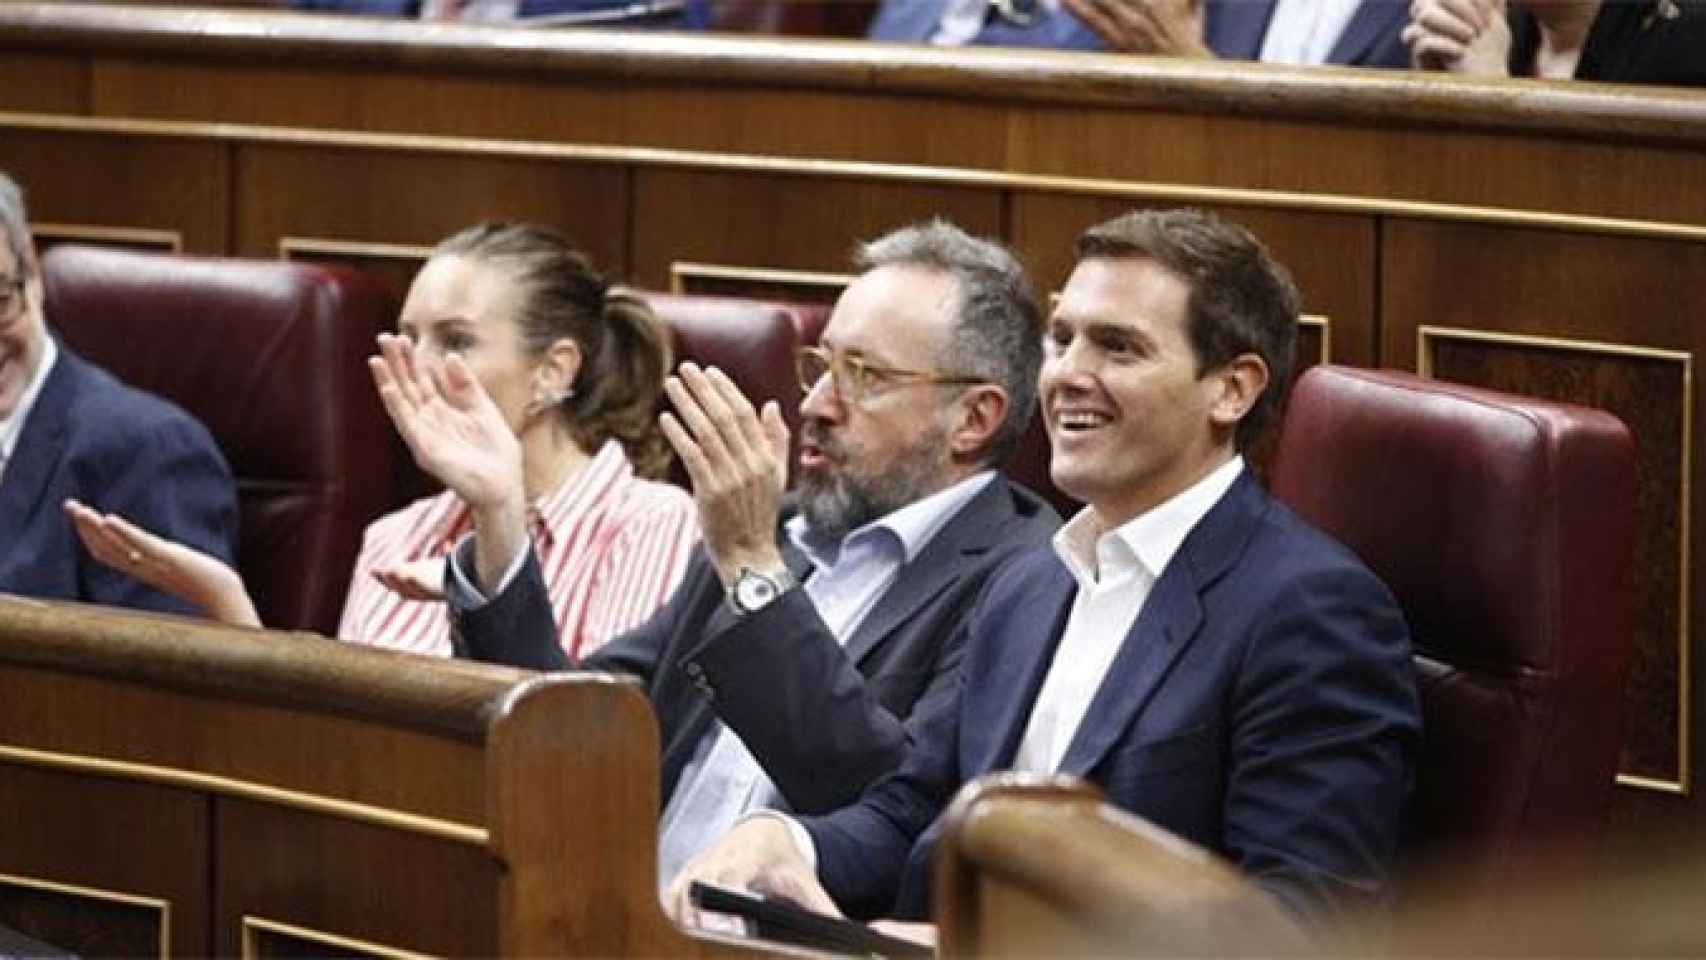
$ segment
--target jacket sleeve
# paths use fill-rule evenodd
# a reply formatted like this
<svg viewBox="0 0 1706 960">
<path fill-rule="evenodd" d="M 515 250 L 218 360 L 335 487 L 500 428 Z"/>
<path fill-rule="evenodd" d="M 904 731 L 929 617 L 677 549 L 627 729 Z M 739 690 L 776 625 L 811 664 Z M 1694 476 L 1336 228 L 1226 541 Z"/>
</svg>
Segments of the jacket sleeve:
<svg viewBox="0 0 1706 960">
<path fill-rule="evenodd" d="M 1230 693 L 1230 764 L 1223 807 L 1225 853 L 1255 881 L 1307 921 L 1324 922 L 1340 911 L 1371 905 L 1387 894 L 1420 728 L 1408 631 L 1402 615 L 1383 586 L 1365 571 L 1340 569 L 1300 579 L 1271 599 Z"/>
<path fill-rule="evenodd" d="M 898 771 L 872 785 L 858 802 L 827 815 L 802 819 L 816 849 L 820 882 L 849 917 L 869 919 L 891 914 L 915 843 L 923 837 L 960 785 L 961 775 L 958 762 L 960 706 L 964 673 L 956 671 L 946 693 L 921 706 L 911 722 L 914 744 Z"/>
<path fill-rule="evenodd" d="M 80 484 L 93 508 L 125 517 L 145 529 L 235 565 L 238 518 L 234 482 L 229 468 L 207 430 L 183 414 L 164 420 L 143 436 L 127 433 L 89 453 L 86 463 L 92 473 Z M 91 602 L 167 612 L 197 614 L 197 608 L 92 560 L 80 563 L 80 595 Z"/>
<path fill-rule="evenodd" d="M 457 657 L 536 670 L 564 670 L 572 666 L 559 641 L 554 615 L 536 553 L 528 545 L 522 569 L 494 595 L 478 606 L 470 606 L 469 598 L 459 595 L 447 568 L 447 591 L 451 613 L 452 645 Z M 473 570 L 475 537 L 468 537 L 457 547 L 453 561 L 463 570 Z"/>
</svg>

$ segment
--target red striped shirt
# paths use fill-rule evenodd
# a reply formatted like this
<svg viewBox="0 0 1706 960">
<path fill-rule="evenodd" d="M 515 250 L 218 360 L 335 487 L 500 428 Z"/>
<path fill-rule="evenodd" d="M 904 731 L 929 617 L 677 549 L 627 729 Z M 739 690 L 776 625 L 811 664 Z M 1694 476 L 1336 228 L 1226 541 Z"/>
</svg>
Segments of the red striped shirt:
<svg viewBox="0 0 1706 960">
<path fill-rule="evenodd" d="M 610 440 L 581 471 L 534 504 L 529 528 L 565 650 L 576 659 L 593 651 L 613 636 L 642 622 L 669 597 L 682 575 L 699 531 L 692 497 L 676 486 L 637 478 L 619 443 Z M 470 511 L 448 490 L 376 520 L 366 529 L 337 635 L 350 642 L 445 656 L 450 654 L 448 611 L 445 603 L 406 600 L 385 588 L 373 577 L 374 570 L 422 559 L 444 557 L 471 528 Z"/>
</svg>

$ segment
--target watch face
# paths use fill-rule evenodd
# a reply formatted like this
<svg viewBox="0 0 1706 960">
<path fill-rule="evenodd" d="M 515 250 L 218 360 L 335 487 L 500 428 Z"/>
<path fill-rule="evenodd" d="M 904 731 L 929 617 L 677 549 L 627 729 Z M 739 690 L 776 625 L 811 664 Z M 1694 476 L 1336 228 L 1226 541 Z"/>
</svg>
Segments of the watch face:
<svg viewBox="0 0 1706 960">
<path fill-rule="evenodd" d="M 777 585 L 765 576 L 749 571 L 744 571 L 735 583 L 734 600 L 738 607 L 747 612 L 751 612 L 763 607 L 776 597 L 778 593 Z"/>
</svg>

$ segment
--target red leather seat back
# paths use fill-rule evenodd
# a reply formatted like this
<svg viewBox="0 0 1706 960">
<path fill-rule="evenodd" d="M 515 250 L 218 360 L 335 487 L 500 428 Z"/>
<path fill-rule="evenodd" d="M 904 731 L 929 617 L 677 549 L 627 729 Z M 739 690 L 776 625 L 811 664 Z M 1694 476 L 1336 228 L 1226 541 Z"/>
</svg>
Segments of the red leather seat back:
<svg viewBox="0 0 1706 960">
<path fill-rule="evenodd" d="M 172 400 L 207 425 L 233 468 L 240 501 L 239 569 L 267 626 L 334 632 L 364 525 L 393 503 L 393 437 L 363 359 L 374 350 L 374 335 L 394 322 L 396 306 L 375 282 L 350 270 L 281 262 L 206 259 L 60 244 L 42 257 L 48 321 L 71 348 L 129 383 Z"/>
<path fill-rule="evenodd" d="M 688 360 L 704 366 L 715 365 L 728 374 L 756 406 L 775 398 L 791 431 L 793 449 L 797 449 L 801 393 L 795 371 L 795 350 L 799 343 L 800 314 L 794 305 L 741 298 L 637 291 L 670 330 L 677 363 Z M 671 477 L 686 486 L 685 471 L 677 461 Z"/>
<path fill-rule="evenodd" d="M 1484 883 L 1508 879 L 1592 840 L 1602 828 L 1617 768 L 1623 683 L 1634 644 L 1635 453 L 1624 424 L 1605 412 L 1422 379 L 1403 373 L 1320 366 L 1307 371 L 1294 387 L 1271 472 L 1272 491 L 1302 515 L 1355 550 L 1395 592 L 1413 631 L 1426 728 L 1414 809 L 1416 850 L 1421 858 L 1451 857 Z"/>
</svg>

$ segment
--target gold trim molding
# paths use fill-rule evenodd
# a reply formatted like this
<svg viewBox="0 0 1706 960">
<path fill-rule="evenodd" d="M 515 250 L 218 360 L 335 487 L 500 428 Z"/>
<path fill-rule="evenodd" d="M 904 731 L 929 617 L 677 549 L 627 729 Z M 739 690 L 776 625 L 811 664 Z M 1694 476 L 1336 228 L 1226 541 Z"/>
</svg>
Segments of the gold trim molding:
<svg viewBox="0 0 1706 960">
<path fill-rule="evenodd" d="M 1179 203 L 1258 207 L 1534 227 L 1572 232 L 1706 242 L 1706 226 L 1506 208 L 1349 195 L 1056 176 L 915 164 L 762 156 L 648 147 L 626 147 L 416 134 L 387 134 L 232 123 L 105 118 L 0 111 L 0 128 L 39 132 L 207 141 L 211 144 L 297 147 L 476 156 L 772 174 L 823 179 L 854 179 L 1116 197 Z"/>
<path fill-rule="evenodd" d="M 324 815 L 329 815 L 377 826 L 421 834 L 443 840 L 481 847 L 489 846 L 489 831 L 472 825 L 355 802 L 194 771 L 168 767 L 0 744 L 0 762 L 152 783 L 214 793 Z"/>
<path fill-rule="evenodd" d="M 170 956 L 171 906 L 170 901 L 164 899 L 24 876 L 0 873 L 0 886 L 8 885 L 26 889 L 155 910 L 159 913 L 159 957 L 163 960 Z"/>
<path fill-rule="evenodd" d="M 1632 788 L 1685 796 L 1691 794 L 1691 730 L 1692 726 L 1690 632 L 1691 615 L 1690 584 L 1692 465 L 1692 353 L 1653 347 L 1556 337 L 1523 335 L 1421 324 L 1417 330 L 1417 373 L 1424 377 L 1433 377 L 1433 360 L 1429 340 L 1453 340 L 1647 359 L 1680 364 L 1682 376 L 1679 530 L 1678 635 L 1677 639 L 1678 679 L 1677 780 L 1671 780 L 1618 773 L 1617 783 Z"/>
<path fill-rule="evenodd" d="M 172 253 L 181 253 L 183 249 L 182 231 L 162 229 L 44 222 L 30 222 L 29 229 L 34 236 L 61 242 L 85 242 L 134 245 L 165 250 Z"/>
<path fill-rule="evenodd" d="M 241 919 L 241 960 L 259 960 L 260 956 L 256 942 L 259 933 L 271 933 L 325 945 L 341 951 L 360 952 L 388 960 L 436 960 L 433 956 L 367 941 L 245 914 Z"/>
<path fill-rule="evenodd" d="M 1321 333 L 1321 346 L 1319 358 L 1320 363 L 1331 363 L 1332 325 L 1330 317 L 1323 315 L 1301 314 L 1298 319 L 1298 326 L 1319 329 Z"/>
<path fill-rule="evenodd" d="M 690 293 L 686 288 L 687 282 L 693 279 L 728 280 L 742 280 L 760 283 L 839 290 L 852 283 L 857 276 L 847 274 L 750 267 L 683 261 L 673 261 L 669 266 L 671 294 Z"/>
<path fill-rule="evenodd" d="M 298 256 L 341 256 L 371 259 L 414 261 L 426 262 L 434 251 L 432 246 L 411 245 L 289 236 L 283 236 L 278 241 L 279 258 L 289 260 L 294 259 Z"/>
</svg>

